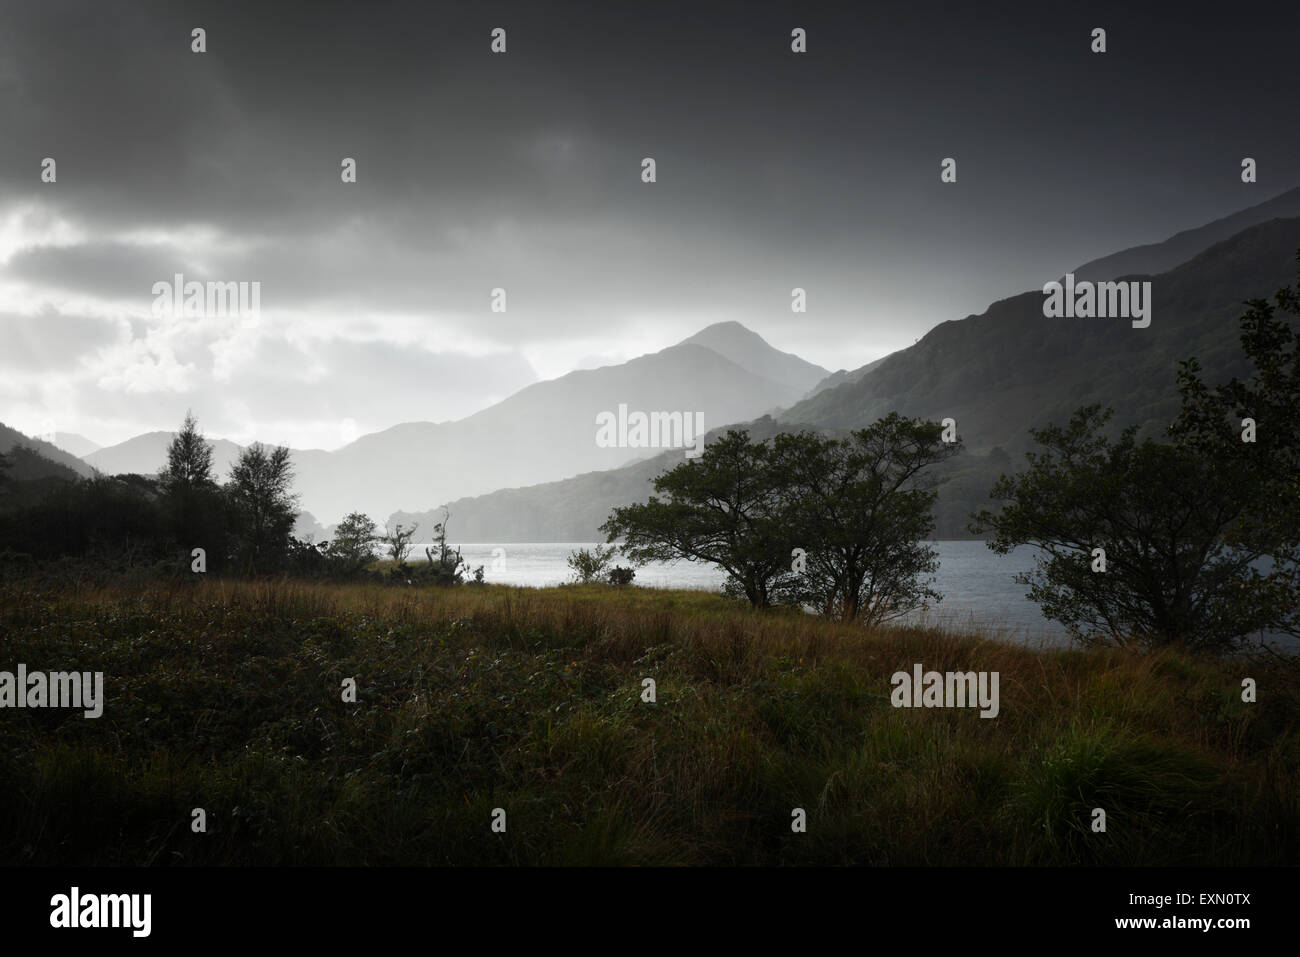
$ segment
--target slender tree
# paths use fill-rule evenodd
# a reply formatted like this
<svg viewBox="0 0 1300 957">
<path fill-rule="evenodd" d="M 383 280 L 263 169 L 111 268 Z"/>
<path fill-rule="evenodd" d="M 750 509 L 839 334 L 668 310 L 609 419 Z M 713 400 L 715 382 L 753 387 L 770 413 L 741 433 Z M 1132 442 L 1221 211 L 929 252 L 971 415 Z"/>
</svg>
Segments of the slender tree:
<svg viewBox="0 0 1300 957">
<path fill-rule="evenodd" d="M 204 548 L 214 569 L 220 567 L 227 534 L 224 501 L 214 477 L 212 465 L 212 447 L 201 434 L 192 412 L 187 411 L 182 427 L 169 444 L 166 464 L 159 474 L 159 483 L 172 542 L 186 556 L 195 546 Z"/>
<path fill-rule="evenodd" d="M 212 447 L 198 431 L 197 422 L 188 409 L 181 429 L 173 438 L 168 448 L 166 465 L 159 474 L 162 486 L 167 493 L 216 486 L 212 471 Z"/>
<path fill-rule="evenodd" d="M 288 449 L 282 446 L 269 448 L 255 442 L 241 454 L 234 466 L 226 490 L 234 521 L 235 558 L 239 567 L 249 575 L 272 570 L 282 561 L 287 551 L 297 512 L 296 497 L 292 491 L 293 472 Z"/>
<path fill-rule="evenodd" d="M 412 547 L 411 541 L 418 527 L 417 523 L 404 531 L 402 523 L 398 523 L 393 531 L 389 531 L 386 526 L 384 535 L 378 539 L 386 546 L 389 557 L 398 566 L 403 565 Z"/>
</svg>

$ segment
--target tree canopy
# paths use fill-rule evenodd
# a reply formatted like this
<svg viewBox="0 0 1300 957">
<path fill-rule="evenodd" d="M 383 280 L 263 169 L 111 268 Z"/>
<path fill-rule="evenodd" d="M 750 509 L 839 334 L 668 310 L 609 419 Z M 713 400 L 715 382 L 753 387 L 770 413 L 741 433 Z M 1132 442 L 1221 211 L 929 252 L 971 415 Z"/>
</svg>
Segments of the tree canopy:
<svg viewBox="0 0 1300 957">
<path fill-rule="evenodd" d="M 939 596 L 921 579 L 936 569 L 935 553 L 919 541 L 932 530 L 934 493 L 922 479 L 927 468 L 955 454 L 958 444 L 942 442 L 942 426 L 892 414 L 841 439 L 806 431 L 780 434 L 768 441 L 752 442 L 744 430 L 730 430 L 696 458 L 675 467 L 654 479 L 655 494 L 645 503 L 617 508 L 603 527 L 610 542 L 622 538 L 624 552 L 635 561 L 705 561 L 728 573 L 727 591 L 761 609 L 779 604 L 810 605 L 833 617 L 873 624 L 903 614 Z"/>
</svg>

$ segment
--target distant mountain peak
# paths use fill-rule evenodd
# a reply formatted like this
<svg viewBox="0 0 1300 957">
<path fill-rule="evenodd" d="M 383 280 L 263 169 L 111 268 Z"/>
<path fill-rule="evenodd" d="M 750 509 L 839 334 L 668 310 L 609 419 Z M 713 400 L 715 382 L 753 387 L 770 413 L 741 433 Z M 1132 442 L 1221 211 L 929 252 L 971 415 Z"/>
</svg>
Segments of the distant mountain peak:
<svg viewBox="0 0 1300 957">
<path fill-rule="evenodd" d="M 759 335 L 739 321 L 733 320 L 726 320 L 713 323 L 705 327 L 685 341 L 690 341 L 707 335 L 711 333 L 739 333 L 750 337 L 762 339 Z"/>
<path fill-rule="evenodd" d="M 710 349 L 748 371 L 796 390 L 801 394 L 805 394 L 829 374 L 827 370 L 795 355 L 774 348 L 760 335 L 738 321 L 730 320 L 711 324 L 678 344 L 701 346 Z"/>
<path fill-rule="evenodd" d="M 738 321 L 731 320 L 712 323 L 678 344 L 698 344 L 713 348 L 722 344 L 753 346 L 761 346 L 777 351 L 760 335 Z"/>
</svg>

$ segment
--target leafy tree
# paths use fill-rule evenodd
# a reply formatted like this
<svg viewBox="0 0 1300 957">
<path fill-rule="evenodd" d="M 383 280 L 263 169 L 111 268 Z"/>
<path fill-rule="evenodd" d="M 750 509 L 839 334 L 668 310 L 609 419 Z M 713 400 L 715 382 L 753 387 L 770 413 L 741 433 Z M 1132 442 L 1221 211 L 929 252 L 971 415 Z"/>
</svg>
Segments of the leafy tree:
<svg viewBox="0 0 1300 957">
<path fill-rule="evenodd" d="M 363 513 L 353 512 L 346 516 L 337 526 L 332 539 L 325 548 L 325 553 L 339 568 L 345 574 L 355 574 L 376 558 L 375 547 L 378 540 L 375 522 Z"/>
<path fill-rule="evenodd" d="M 164 559 L 172 546 L 161 530 L 165 517 L 159 507 L 159 492 L 154 478 L 131 475 L 108 477 L 100 475 L 75 482 L 57 482 L 35 503 L 0 516 L 0 551 L 9 548 L 41 559 L 94 556 L 106 566 L 120 567 Z"/>
<path fill-rule="evenodd" d="M 567 564 L 574 573 L 574 582 L 587 583 L 600 580 L 606 576 L 608 566 L 618 551 L 612 546 L 607 548 L 597 545 L 594 550 L 582 549 L 576 550 L 567 557 Z"/>
<path fill-rule="evenodd" d="M 1178 442 L 1225 473 L 1234 473 L 1246 488 L 1237 522 L 1228 532 L 1230 540 L 1258 550 L 1272 561 L 1267 581 L 1282 613 L 1271 627 L 1300 635 L 1300 336 L 1295 319 L 1300 316 L 1300 289 L 1300 285 L 1281 288 L 1271 303 L 1264 299 L 1250 299 L 1240 321 L 1242 350 L 1253 368 L 1247 382 L 1235 379 L 1211 389 L 1203 382 L 1198 362 L 1192 358 L 1179 365 L 1178 382 L 1183 407 L 1170 432 Z"/>
<path fill-rule="evenodd" d="M 892 414 L 844 439 L 825 438 L 811 432 L 779 434 L 766 442 L 751 442 L 744 431 L 732 430 L 695 461 L 684 463 L 655 479 L 654 488 L 668 500 L 653 495 L 647 503 L 616 509 L 603 528 L 611 541 L 624 537 L 623 551 L 637 561 L 686 559 L 714 563 L 728 572 L 727 593 L 747 598 L 758 609 L 778 604 L 812 604 L 829 616 L 874 623 L 902 615 L 938 595 L 920 580 L 937 569 L 937 553 L 920 542 L 933 528 L 934 485 L 922 475 L 930 466 L 954 455 L 959 446 L 941 442 L 942 426 Z"/>
<path fill-rule="evenodd" d="M 1062 622 L 1070 633 L 1084 642 L 1147 646 L 1175 643 L 1202 649 L 1224 649 L 1270 622 L 1276 591 L 1255 568 L 1261 549 L 1226 536 L 1240 518 L 1251 485 L 1242 474 L 1183 446 L 1135 440 L 1136 427 L 1129 427 L 1113 443 L 1102 431 L 1112 413 L 1095 405 L 1079 409 L 1065 428 L 1051 427 L 1031 432 L 1043 450 L 1027 454 L 1029 468 L 1013 477 L 1002 476 L 990 494 L 1005 504 L 999 513 L 981 509 L 971 527 L 974 532 L 993 531 L 989 547 L 1001 554 L 1028 543 L 1042 550 L 1033 572 L 1017 576 L 1046 617 Z M 1093 549 L 1104 549 L 1104 572 L 1098 562 Z"/>
<path fill-rule="evenodd" d="M 226 504 L 212 473 L 212 447 L 203 437 L 191 412 L 187 412 L 181 429 L 173 438 L 168 448 L 167 464 L 158 474 L 170 533 L 174 542 L 185 555 L 196 546 L 204 547 L 209 556 L 211 569 L 218 570 L 227 545 L 228 527 L 225 514 Z"/>
<path fill-rule="evenodd" d="M 655 492 L 646 503 L 615 508 L 602 528 L 609 542 L 622 538 L 624 552 L 636 562 L 688 560 L 715 564 L 728 573 L 730 588 L 758 608 L 770 608 L 775 591 L 790 578 L 790 556 L 796 537 L 784 513 L 783 489 L 772 478 L 770 445 L 750 442 L 746 430 L 730 430 L 721 439 L 706 447 L 702 455 L 678 465 L 654 479 Z"/>
<path fill-rule="evenodd" d="M 626 586 L 631 584 L 635 577 L 635 570 L 631 568 L 622 566 L 616 566 L 609 571 L 607 577 L 610 584 L 617 586 Z"/>
<path fill-rule="evenodd" d="M 225 489 L 232 513 L 235 560 L 239 567 L 249 574 L 264 572 L 275 568 L 287 555 L 297 512 L 296 497 L 292 492 L 293 472 L 288 449 L 282 446 L 269 448 L 255 442 L 239 456 Z"/>
<path fill-rule="evenodd" d="M 825 439 L 809 432 L 775 437 L 771 467 L 789 502 L 787 519 L 802 544 L 802 567 L 791 597 L 812 604 L 828 616 L 870 625 L 896 618 L 941 597 L 923 581 L 938 569 L 937 551 L 921 541 L 933 531 L 935 492 L 925 470 L 956 455 L 960 443 L 943 443 L 941 425 L 891 414 L 843 439 Z"/>
</svg>

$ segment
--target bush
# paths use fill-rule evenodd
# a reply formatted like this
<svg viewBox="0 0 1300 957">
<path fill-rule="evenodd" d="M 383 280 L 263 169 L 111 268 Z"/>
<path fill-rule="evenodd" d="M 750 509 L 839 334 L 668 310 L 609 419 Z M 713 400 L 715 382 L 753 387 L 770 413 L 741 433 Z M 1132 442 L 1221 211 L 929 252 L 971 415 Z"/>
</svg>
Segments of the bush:
<svg viewBox="0 0 1300 957">
<path fill-rule="evenodd" d="M 580 583 L 589 583 L 602 580 L 606 575 L 606 569 L 616 553 L 616 549 L 612 546 L 607 548 L 597 545 L 594 550 L 580 549 L 571 553 L 567 560 L 567 564 L 574 571 L 574 581 Z"/>
</svg>

